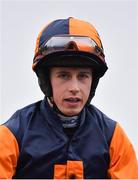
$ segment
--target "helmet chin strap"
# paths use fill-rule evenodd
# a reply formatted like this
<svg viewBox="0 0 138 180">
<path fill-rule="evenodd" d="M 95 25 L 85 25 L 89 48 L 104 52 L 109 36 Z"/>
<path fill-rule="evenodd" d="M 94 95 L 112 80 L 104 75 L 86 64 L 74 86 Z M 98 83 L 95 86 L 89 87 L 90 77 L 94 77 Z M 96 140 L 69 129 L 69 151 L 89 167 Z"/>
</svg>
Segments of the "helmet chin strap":
<svg viewBox="0 0 138 180">
<path fill-rule="evenodd" d="M 49 105 L 50 105 L 57 114 L 61 121 L 64 128 L 74 128 L 78 126 L 79 124 L 79 115 L 69 116 L 68 116 L 64 114 L 59 110 L 57 106 L 54 102 L 52 97 L 47 97 Z"/>
</svg>

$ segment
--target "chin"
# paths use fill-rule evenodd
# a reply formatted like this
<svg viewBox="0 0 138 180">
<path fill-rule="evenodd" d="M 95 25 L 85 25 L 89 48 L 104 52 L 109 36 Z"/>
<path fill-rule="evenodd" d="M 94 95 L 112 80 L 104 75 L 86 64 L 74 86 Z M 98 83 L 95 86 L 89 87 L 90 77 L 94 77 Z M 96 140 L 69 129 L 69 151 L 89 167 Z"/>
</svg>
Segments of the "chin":
<svg viewBox="0 0 138 180">
<path fill-rule="evenodd" d="M 69 111 L 71 112 L 67 111 L 69 112 L 65 112 L 63 113 L 67 116 L 77 116 L 81 111 L 82 110 L 78 111 Z"/>
</svg>

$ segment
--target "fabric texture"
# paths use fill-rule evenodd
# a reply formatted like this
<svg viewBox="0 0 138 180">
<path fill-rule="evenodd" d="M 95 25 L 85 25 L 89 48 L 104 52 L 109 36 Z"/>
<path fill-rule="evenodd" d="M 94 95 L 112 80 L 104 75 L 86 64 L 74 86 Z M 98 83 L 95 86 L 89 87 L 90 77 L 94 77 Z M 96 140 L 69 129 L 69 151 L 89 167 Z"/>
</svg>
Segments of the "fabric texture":
<svg viewBox="0 0 138 180">
<path fill-rule="evenodd" d="M 46 100 L 44 100 L 31 105 L 26 107 L 21 110 L 17 111 L 4 125 L 11 131 L 16 138 L 19 146 L 20 152 L 18 163 L 15 174 L 12 178 L 45 178 L 52 179 L 54 176 L 54 169 L 55 165 L 65 165 L 69 159 L 69 161 L 79 161 L 83 162 L 84 178 L 108 178 L 107 171 L 109 164 L 110 160 L 109 149 L 110 142 L 115 128 L 116 122 L 111 120 L 101 112 L 95 107 L 90 105 L 88 108 L 86 108 L 81 112 L 79 128 L 75 132 L 71 139 L 69 139 L 64 130 L 62 124 L 59 117 L 53 111 Z"/>
<path fill-rule="evenodd" d="M 138 165 L 135 153 L 131 144 L 120 125 L 109 118 L 94 106 L 90 105 L 81 112 L 79 128 L 74 129 L 72 135 L 69 135 L 63 127 L 60 119 L 58 115 L 54 112 L 45 99 L 35 103 L 17 111 L 4 125 L 0 126 L 0 148 L 4 154 L 0 156 L 0 178 L 17 178 L 38 179 L 42 178 L 47 179 L 67 179 L 71 178 L 82 179 L 106 179 L 110 178 L 115 179 L 138 179 Z"/>
</svg>

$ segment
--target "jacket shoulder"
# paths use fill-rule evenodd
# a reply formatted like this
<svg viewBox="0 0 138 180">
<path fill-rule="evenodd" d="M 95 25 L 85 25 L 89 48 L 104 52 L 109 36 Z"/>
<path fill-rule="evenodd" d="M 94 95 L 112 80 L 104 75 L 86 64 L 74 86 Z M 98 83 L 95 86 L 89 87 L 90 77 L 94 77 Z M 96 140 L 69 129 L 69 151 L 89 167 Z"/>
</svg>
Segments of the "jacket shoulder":
<svg viewBox="0 0 138 180">
<path fill-rule="evenodd" d="M 40 105 L 42 101 L 37 101 L 39 102 L 36 102 L 32 104 L 26 106 L 16 111 L 3 125 L 5 126 L 13 133 L 19 143 L 21 141 L 22 135 L 24 132 L 24 131 L 28 125 L 30 121 L 35 115 L 36 113 L 40 111 Z"/>
</svg>

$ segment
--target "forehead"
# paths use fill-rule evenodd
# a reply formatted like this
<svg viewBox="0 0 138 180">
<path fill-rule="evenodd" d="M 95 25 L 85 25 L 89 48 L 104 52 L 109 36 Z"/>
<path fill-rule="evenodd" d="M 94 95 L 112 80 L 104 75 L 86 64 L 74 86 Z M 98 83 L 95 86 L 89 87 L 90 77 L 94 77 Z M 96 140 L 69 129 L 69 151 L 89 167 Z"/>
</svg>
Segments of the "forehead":
<svg viewBox="0 0 138 180">
<path fill-rule="evenodd" d="M 62 72 L 66 72 L 71 73 L 75 72 L 80 73 L 78 72 L 92 73 L 92 68 L 88 67 L 54 67 L 50 68 L 51 73 Z"/>
</svg>

